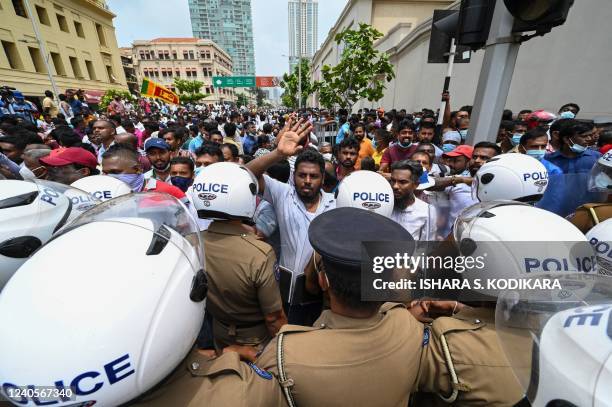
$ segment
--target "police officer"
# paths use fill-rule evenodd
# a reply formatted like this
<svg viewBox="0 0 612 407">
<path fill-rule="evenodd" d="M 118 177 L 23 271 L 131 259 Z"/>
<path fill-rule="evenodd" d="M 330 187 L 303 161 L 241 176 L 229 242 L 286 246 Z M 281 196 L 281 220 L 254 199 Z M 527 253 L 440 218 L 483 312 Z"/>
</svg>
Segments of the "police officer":
<svg viewBox="0 0 612 407">
<path fill-rule="evenodd" d="M 203 169 L 190 189 L 191 199 L 200 218 L 215 219 L 203 235 L 206 257 L 205 261 L 209 276 L 208 312 L 212 315 L 212 330 L 214 334 L 215 347 L 219 353 L 225 347 L 236 344 L 253 346 L 260 349 L 269 341 L 287 321 L 283 311 L 280 293 L 274 274 L 275 254 L 270 245 L 259 240 L 255 234 L 244 227 L 242 221 L 251 221 L 256 208 L 257 181 L 246 168 L 233 163 L 223 162 L 209 165 Z"/>
<path fill-rule="evenodd" d="M 601 196 L 603 202 L 597 202 L 587 203 L 582 205 L 576 209 L 575 213 L 570 216 L 569 220 L 585 234 L 596 225 L 612 217 L 612 206 L 611 202 L 612 196 L 610 192 L 612 189 L 612 150 L 601 156 L 593 167 L 589 176 L 588 183 L 588 187 L 589 191 L 600 192 Z"/>
</svg>

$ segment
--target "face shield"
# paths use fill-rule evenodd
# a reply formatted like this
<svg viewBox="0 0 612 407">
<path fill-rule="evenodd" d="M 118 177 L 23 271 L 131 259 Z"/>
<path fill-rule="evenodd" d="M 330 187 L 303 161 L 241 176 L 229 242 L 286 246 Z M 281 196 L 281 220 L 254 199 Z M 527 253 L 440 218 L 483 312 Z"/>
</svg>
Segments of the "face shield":
<svg viewBox="0 0 612 407">
<path fill-rule="evenodd" d="M 612 348 L 612 278 L 600 275 L 568 274 L 562 276 L 543 275 L 531 278 L 540 282 L 555 277 L 559 283 L 558 288 L 534 290 L 508 290 L 499 297 L 496 309 L 496 329 L 499 341 L 527 397 L 534 406 L 558 405 L 577 406 L 587 405 L 600 406 L 609 404 L 612 387 L 612 365 L 610 361 Z"/>
</svg>

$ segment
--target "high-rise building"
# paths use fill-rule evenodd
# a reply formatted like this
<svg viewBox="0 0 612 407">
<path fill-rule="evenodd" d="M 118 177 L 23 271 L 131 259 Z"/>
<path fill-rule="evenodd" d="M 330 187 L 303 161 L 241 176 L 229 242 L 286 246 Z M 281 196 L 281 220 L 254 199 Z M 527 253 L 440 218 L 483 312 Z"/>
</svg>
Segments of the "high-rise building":
<svg viewBox="0 0 612 407">
<path fill-rule="evenodd" d="M 233 71 L 235 75 L 244 75 L 255 76 L 254 46 L 253 37 L 251 6 L 250 0 L 188 0 L 193 36 L 199 38 L 212 40 L 227 52 L 233 60 Z"/>
<path fill-rule="evenodd" d="M 289 0 L 288 4 L 289 26 L 289 63 L 291 72 L 296 64 L 300 55 L 300 47 L 302 58 L 311 58 L 317 49 L 318 21 L 318 5 L 317 0 Z"/>
</svg>

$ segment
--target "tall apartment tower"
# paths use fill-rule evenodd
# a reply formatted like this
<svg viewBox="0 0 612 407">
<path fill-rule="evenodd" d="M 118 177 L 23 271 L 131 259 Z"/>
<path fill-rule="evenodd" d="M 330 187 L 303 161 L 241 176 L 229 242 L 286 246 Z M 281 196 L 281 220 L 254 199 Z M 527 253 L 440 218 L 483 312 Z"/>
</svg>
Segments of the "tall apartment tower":
<svg viewBox="0 0 612 407">
<path fill-rule="evenodd" d="M 292 72 L 294 67 L 297 63 L 300 53 L 300 47 L 302 58 L 311 58 L 317 50 L 318 22 L 318 5 L 317 0 L 288 0 L 288 14 L 289 18 L 288 22 L 289 30 L 289 58 L 290 72 Z"/>
<path fill-rule="evenodd" d="M 255 76 L 254 44 L 253 37 L 251 5 L 250 0 L 188 0 L 193 37 L 212 40 L 231 56 L 233 63 L 233 74 L 240 76 Z"/>
</svg>

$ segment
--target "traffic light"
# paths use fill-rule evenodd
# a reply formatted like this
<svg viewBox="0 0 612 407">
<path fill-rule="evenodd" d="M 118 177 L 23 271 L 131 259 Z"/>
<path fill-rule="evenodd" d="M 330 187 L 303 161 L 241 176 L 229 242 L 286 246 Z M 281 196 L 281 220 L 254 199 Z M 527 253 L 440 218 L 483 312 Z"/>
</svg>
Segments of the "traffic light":
<svg viewBox="0 0 612 407">
<path fill-rule="evenodd" d="M 496 2 L 495 0 L 462 0 L 458 17 L 457 40 L 457 44 L 468 46 L 471 50 L 476 50 L 481 48 L 485 45 L 488 38 L 491 22 Z"/>
<path fill-rule="evenodd" d="M 451 42 L 451 38 L 455 37 L 457 28 L 458 14 L 458 10 L 434 10 L 431 33 L 429 44 L 428 57 L 428 63 L 448 63 L 449 53 Z M 464 46 L 457 46 L 455 53 L 454 63 L 469 63 L 470 59 L 469 48 Z"/>
<path fill-rule="evenodd" d="M 513 27 L 513 32 L 527 32 L 534 31 L 540 35 L 550 32 L 552 28 L 561 25 L 566 21 L 569 11 L 575 0 L 504 0 L 506 7 L 515 19 L 515 23 Z"/>
</svg>

